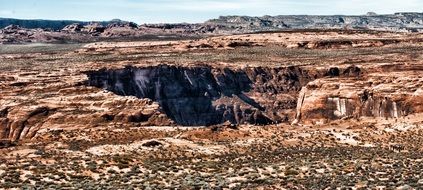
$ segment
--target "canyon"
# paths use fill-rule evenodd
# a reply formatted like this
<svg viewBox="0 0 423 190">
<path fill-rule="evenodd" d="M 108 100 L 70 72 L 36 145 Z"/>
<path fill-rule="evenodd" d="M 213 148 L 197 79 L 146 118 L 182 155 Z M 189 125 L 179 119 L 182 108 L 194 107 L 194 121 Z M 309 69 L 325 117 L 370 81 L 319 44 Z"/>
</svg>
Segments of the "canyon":
<svg viewBox="0 0 423 190">
<path fill-rule="evenodd" d="M 3 73 L 2 114 L 2 138 L 15 140 L 33 138 L 37 131 L 45 127 L 50 128 L 69 119 L 73 123 L 75 110 L 90 113 L 77 116 L 89 118 L 89 123 L 102 122 L 106 123 L 130 121 L 144 125 L 164 126 L 171 125 L 194 126 L 206 126 L 222 124 L 228 122 L 235 125 L 250 124 L 257 125 L 284 124 L 324 124 L 336 119 L 368 117 L 397 118 L 422 112 L 422 81 L 420 77 L 422 68 L 417 57 L 413 62 L 378 63 L 354 63 L 348 58 L 346 63 L 334 65 L 300 63 L 282 66 L 274 63 L 267 67 L 265 63 L 244 63 L 228 65 L 220 62 L 211 63 L 183 60 L 184 64 L 164 64 L 160 61 L 152 65 L 148 62 L 130 63 L 126 61 L 103 63 L 97 61 L 69 66 L 67 62 L 56 64 L 58 68 L 53 70 L 49 67 L 34 71 L 17 70 L 15 75 Z M 388 33 L 371 43 L 362 39 L 348 39 L 359 45 L 351 46 L 339 45 L 337 39 L 331 39 L 330 45 L 304 47 L 291 44 L 321 43 L 329 36 L 325 33 L 310 37 L 305 34 L 285 34 L 270 34 L 244 35 L 228 37 L 214 37 L 209 39 L 174 43 L 139 43 L 128 47 L 123 43 L 117 42 L 88 44 L 83 48 L 61 55 L 63 60 L 71 59 L 75 56 L 128 54 L 124 56 L 138 55 L 138 48 L 160 48 L 164 51 L 175 51 L 175 57 L 182 51 L 191 54 L 207 51 L 232 51 L 254 49 L 262 50 L 270 45 L 289 50 L 312 52 L 319 57 L 320 53 L 338 50 L 346 51 L 351 48 L 371 48 L 375 46 L 382 48 L 386 51 L 420 41 L 419 36 L 411 35 L 400 39 L 398 34 L 392 36 Z M 14 61 L 39 54 L 28 54 L 21 58 L 19 54 L 5 54 L 3 60 Z M 103 89 L 115 95 L 110 106 L 106 104 L 107 100 L 102 98 L 107 96 L 97 89 Z M 16 94 L 36 92 L 40 98 L 30 100 Z M 131 107 L 108 107 L 120 102 Z M 48 91 L 50 85 L 55 88 L 60 86 L 64 89 Z M 366 55 L 367 59 L 383 59 L 372 55 Z M 295 36 L 299 39 L 286 40 L 287 36 Z M 343 38 L 350 34 L 337 34 L 338 38 Z M 373 34 L 355 34 L 368 37 Z M 79 91 L 88 93 L 70 95 Z M 388 52 L 386 56 L 399 54 Z M 276 58 L 287 59 L 276 54 Z M 119 51 L 113 48 L 122 46 Z M 126 97 L 135 97 L 128 101 Z M 161 123 L 155 121 L 168 120 Z M 250 39 L 246 45 L 246 38 Z M 60 94 L 71 94 L 64 96 Z"/>
<path fill-rule="evenodd" d="M 0 187 L 15 188 L 21 185 L 42 188 L 74 187 L 135 188 L 150 186 L 154 189 L 175 188 L 276 189 L 288 188 L 319 189 L 341 187 L 355 188 L 400 187 L 408 185 L 419 189 L 423 182 L 417 178 L 422 168 L 421 162 L 423 119 L 423 34 L 418 32 L 403 33 L 382 31 L 325 29 L 321 30 L 299 30 L 196 37 L 187 39 L 103 40 L 87 43 L 58 44 L 54 43 L 4 44 L 0 46 L 0 108 Z M 88 31 L 85 26 L 74 25 L 59 33 L 84 33 L 91 38 L 94 33 L 101 36 L 106 34 L 95 29 Z M 127 24 L 105 28 L 110 36 L 127 32 L 129 37 L 134 37 L 130 29 L 138 26 Z M 24 30 L 16 27 L 7 30 Z"/>
</svg>

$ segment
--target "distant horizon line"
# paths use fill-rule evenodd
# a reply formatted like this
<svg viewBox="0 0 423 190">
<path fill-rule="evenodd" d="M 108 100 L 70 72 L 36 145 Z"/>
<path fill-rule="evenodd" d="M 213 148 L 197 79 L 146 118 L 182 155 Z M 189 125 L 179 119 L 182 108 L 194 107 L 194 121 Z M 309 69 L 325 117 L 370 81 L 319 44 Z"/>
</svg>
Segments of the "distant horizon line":
<svg viewBox="0 0 423 190">
<path fill-rule="evenodd" d="M 96 22 L 111 22 L 117 20 L 115 21 L 130 22 L 135 23 L 139 25 L 148 24 L 192 24 L 203 23 L 214 19 L 218 19 L 221 17 L 263 17 L 270 16 L 268 17 L 287 16 L 379 16 L 394 15 L 407 13 L 412 14 L 423 14 L 423 12 L 410 12 L 404 11 L 406 12 L 398 12 L 382 14 L 378 14 L 374 12 L 368 12 L 365 14 L 289 14 L 283 15 L 285 14 L 271 15 L 254 16 L 246 15 L 222 15 L 216 18 L 210 18 L 202 22 L 148 22 L 142 23 L 134 21 L 126 20 L 124 20 L 117 18 L 112 19 L 108 20 L 90 20 L 68 19 L 59 19 L 37 18 L 21 18 L 13 17 L 15 18 L 9 17 L 0 17 L 0 19 L 7 19 L 22 20 L 43 21 L 56 21 L 61 22 L 59 21 L 72 22 L 81 22 L 85 23 Z M 372 14 L 374 15 L 369 15 Z"/>
</svg>

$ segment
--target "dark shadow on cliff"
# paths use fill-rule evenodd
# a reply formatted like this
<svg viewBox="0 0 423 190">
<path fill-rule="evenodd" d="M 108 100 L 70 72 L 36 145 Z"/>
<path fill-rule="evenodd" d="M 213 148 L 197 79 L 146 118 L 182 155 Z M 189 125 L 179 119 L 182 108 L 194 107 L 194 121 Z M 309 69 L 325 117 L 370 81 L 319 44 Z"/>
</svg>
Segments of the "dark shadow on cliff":
<svg viewBox="0 0 423 190">
<path fill-rule="evenodd" d="M 94 86 L 108 90 L 120 95 L 127 96 L 131 95 L 140 98 L 148 98 L 158 102 L 164 112 L 179 125 L 192 126 L 206 126 L 218 124 L 228 121 L 234 123 L 238 122 L 233 119 L 228 119 L 227 115 L 228 109 L 217 108 L 212 102 L 224 96 L 229 97 L 236 96 L 247 104 L 259 110 L 264 110 L 264 108 L 243 93 L 251 90 L 252 82 L 248 77 L 246 73 L 242 71 L 233 71 L 229 69 L 220 70 L 216 72 L 209 67 L 200 67 L 186 68 L 162 65 L 159 66 L 143 68 L 127 67 L 123 69 L 111 70 L 103 70 L 88 72 L 88 85 Z M 253 123 L 264 121 L 267 125 L 270 119 L 261 117 L 259 121 L 249 121 Z M 230 110 L 235 116 L 234 110 Z"/>
</svg>

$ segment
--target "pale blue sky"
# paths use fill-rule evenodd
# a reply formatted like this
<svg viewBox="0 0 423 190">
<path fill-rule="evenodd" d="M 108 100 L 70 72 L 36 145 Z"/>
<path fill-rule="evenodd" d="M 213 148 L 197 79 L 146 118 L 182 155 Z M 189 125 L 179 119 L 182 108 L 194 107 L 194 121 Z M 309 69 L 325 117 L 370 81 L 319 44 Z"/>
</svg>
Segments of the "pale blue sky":
<svg viewBox="0 0 423 190">
<path fill-rule="evenodd" d="M 247 15 L 251 16 L 299 14 L 318 15 L 348 14 L 359 15 L 371 11 L 381 14 L 400 12 L 423 12 L 423 0 L 0 0 L 0 17 L 31 19 L 52 19 L 83 20 L 87 21 L 96 20 L 110 20 L 116 18 L 131 21 L 138 23 L 158 23 L 165 22 L 169 23 L 184 22 L 202 22 L 212 18 L 216 18 L 221 15 Z"/>
</svg>

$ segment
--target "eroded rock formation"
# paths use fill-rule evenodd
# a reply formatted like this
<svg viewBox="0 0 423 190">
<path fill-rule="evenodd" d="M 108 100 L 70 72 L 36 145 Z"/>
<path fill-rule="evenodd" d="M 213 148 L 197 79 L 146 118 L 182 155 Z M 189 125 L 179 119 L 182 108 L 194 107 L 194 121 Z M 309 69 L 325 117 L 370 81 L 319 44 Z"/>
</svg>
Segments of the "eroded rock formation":
<svg viewBox="0 0 423 190">
<path fill-rule="evenodd" d="M 160 67 L 140 68 L 133 68 L 129 67 L 121 70 L 106 70 L 88 73 L 89 79 L 88 84 L 106 89 L 114 92 L 120 95 L 133 95 L 139 98 L 148 98 L 158 102 L 165 113 L 177 123 L 181 125 L 210 125 L 222 123 L 227 120 L 235 123 L 248 122 L 256 124 L 269 124 L 274 122 L 260 112 L 266 110 L 255 101 L 244 94 L 250 91 L 253 83 L 246 72 L 242 71 L 233 71 L 229 69 L 213 69 L 209 67 L 183 68 L 171 66 L 158 66 Z M 225 99 L 225 97 L 236 101 L 236 104 L 232 104 Z M 268 91 L 263 89 L 264 92 Z"/>
<path fill-rule="evenodd" d="M 194 67 L 181 67 L 161 65 L 155 67 L 139 68 L 129 67 L 117 70 L 104 70 L 88 72 L 88 85 L 99 87 L 125 96 L 131 95 L 140 98 L 147 98 L 158 102 L 166 114 L 178 124 L 183 125 L 209 125 L 218 124 L 228 121 L 234 124 L 241 124 L 246 123 L 262 125 L 285 122 L 289 120 L 292 111 L 296 105 L 296 97 L 302 86 L 317 78 L 329 76 L 335 77 L 355 75 L 360 75 L 360 69 L 353 66 L 341 69 L 334 67 L 327 69 L 309 71 L 296 67 L 269 68 L 263 67 L 255 67 L 233 70 L 228 68 Z"/>
<path fill-rule="evenodd" d="M 306 123 L 324 123 L 331 120 L 366 117 L 383 118 L 400 118 L 415 113 L 419 113 L 423 111 L 423 89 L 422 91 L 423 82 L 419 72 L 406 70 L 401 72 L 386 72 L 369 74 L 360 78 L 326 78 L 313 81 L 308 84 L 301 90 L 298 101 L 295 124 L 299 122 Z"/>
<path fill-rule="evenodd" d="M 352 33 L 330 31 L 313 33 L 309 32 L 292 32 L 227 36 L 188 41 L 132 42 L 108 42 L 94 43 L 75 49 L 56 51 L 56 46 L 50 44 L 44 47 L 42 52 L 14 53 L 11 49 L 0 55 L 0 67 L 7 72 L 0 73 L 0 139 L 11 140 L 35 139 L 40 134 L 48 134 L 52 131 L 80 128 L 159 126 L 199 126 L 219 124 L 247 124 L 264 125 L 278 123 L 312 125 L 340 120 L 371 118 L 397 118 L 406 117 L 423 111 L 422 97 L 421 34 L 366 33 L 359 31 Z M 20 31 L 20 27 L 9 27 L 12 32 Z M 43 53 L 45 48 L 55 49 L 51 52 Z M 324 44 L 315 47 L 307 44 Z M 339 45 L 337 41 L 347 42 Z M 179 48 L 184 46 L 192 48 Z"/>
<path fill-rule="evenodd" d="M 402 12 L 404 13 L 386 14 L 382 15 L 372 14 L 352 16 L 344 15 L 330 15 L 326 16 L 316 15 L 291 15 L 269 16 L 258 17 L 240 16 L 222 16 L 217 19 L 210 20 L 205 23 L 213 24 L 217 24 L 221 25 L 221 31 L 228 30 L 241 32 L 252 31 L 277 30 L 284 29 L 303 29 L 310 28 L 314 29 L 318 28 L 325 29 L 342 28 L 351 29 L 364 28 L 373 30 L 377 30 L 401 32 L 409 31 L 413 32 L 422 31 L 423 17 L 423 13 L 413 12 Z"/>
</svg>

